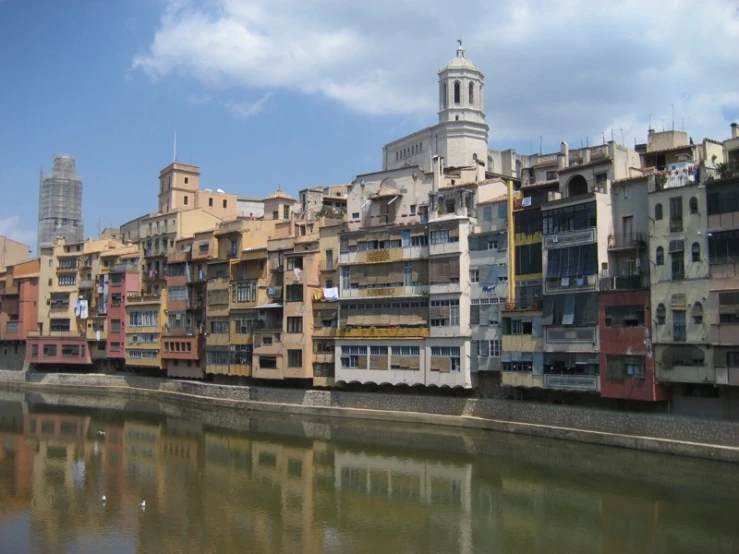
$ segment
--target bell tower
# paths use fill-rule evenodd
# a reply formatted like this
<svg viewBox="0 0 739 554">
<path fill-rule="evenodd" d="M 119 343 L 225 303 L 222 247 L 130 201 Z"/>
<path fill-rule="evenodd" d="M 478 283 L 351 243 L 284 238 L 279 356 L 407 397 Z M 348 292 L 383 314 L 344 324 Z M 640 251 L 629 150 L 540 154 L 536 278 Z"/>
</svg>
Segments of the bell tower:
<svg viewBox="0 0 739 554">
<path fill-rule="evenodd" d="M 455 58 L 439 71 L 439 122 L 464 121 L 485 124 L 484 101 L 484 76 L 481 70 L 465 57 L 465 52 L 460 39 Z"/>
</svg>

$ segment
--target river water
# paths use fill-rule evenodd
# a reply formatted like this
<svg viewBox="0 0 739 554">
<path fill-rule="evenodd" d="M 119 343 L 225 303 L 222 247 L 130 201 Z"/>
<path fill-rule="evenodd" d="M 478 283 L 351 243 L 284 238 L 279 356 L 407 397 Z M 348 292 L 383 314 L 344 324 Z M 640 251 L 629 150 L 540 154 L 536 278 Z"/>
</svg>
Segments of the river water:
<svg viewBox="0 0 739 554">
<path fill-rule="evenodd" d="M 504 434 L 432 427 L 299 418 L 190 405 L 0 393 L 0 553 L 81 553 L 420 553 L 739 553 L 739 467 L 728 464 Z"/>
</svg>

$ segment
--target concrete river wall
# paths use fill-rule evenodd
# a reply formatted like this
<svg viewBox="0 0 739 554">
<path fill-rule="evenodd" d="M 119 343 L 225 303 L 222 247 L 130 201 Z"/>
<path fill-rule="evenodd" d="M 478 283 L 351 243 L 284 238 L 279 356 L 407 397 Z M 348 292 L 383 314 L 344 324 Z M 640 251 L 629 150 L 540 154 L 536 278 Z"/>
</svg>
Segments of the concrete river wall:
<svg viewBox="0 0 739 554">
<path fill-rule="evenodd" d="M 221 385 L 200 382 L 180 381 L 124 375 L 58 374 L 30 373 L 0 370 L 0 389 L 31 392 L 80 393 L 109 397 L 177 399 L 193 403 L 295 415 L 313 415 L 405 423 L 438 425 L 507 432 L 609 446 L 734 462 L 739 462 L 739 422 L 692 418 L 667 414 L 639 413 L 496 399 L 425 396 Z"/>
</svg>

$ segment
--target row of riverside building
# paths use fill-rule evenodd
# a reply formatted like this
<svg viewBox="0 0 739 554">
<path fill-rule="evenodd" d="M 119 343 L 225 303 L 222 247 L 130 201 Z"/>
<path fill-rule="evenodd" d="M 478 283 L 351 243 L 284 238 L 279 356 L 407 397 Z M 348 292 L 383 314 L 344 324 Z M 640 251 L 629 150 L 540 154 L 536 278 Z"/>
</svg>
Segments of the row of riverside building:
<svg viewBox="0 0 739 554">
<path fill-rule="evenodd" d="M 613 141 L 596 146 L 530 155 L 489 149 L 483 102 L 483 75 L 461 49 L 439 73 L 439 123 L 384 146 L 382 171 L 358 176 L 349 184 L 302 189 L 297 199 L 279 190 L 265 199 L 251 199 L 248 214 L 235 195 L 200 188 L 200 168 L 174 162 L 159 172 L 158 210 L 86 241 L 42 245 L 38 257 L 8 266 L 0 276 L 0 366 L 7 368 L 72 368 L 102 371 L 129 369 L 180 378 L 230 377 L 236 382 L 287 382 L 304 386 L 398 385 L 476 389 L 483 394 L 593 403 L 668 406 L 676 412 L 739 418 L 739 132 L 733 123 L 729 139 L 694 142 L 684 131 L 649 131 L 646 143 L 630 148 Z"/>
</svg>

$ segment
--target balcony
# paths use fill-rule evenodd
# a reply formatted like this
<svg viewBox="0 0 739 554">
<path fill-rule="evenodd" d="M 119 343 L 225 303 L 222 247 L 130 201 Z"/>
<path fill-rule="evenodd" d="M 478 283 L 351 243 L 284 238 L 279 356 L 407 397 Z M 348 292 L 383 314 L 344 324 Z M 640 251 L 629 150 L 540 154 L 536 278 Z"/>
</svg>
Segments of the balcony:
<svg viewBox="0 0 739 554">
<path fill-rule="evenodd" d="M 543 352 L 543 337 L 530 335 L 503 335 L 501 344 L 503 352 Z"/>
<path fill-rule="evenodd" d="M 669 226 L 670 230 L 670 232 L 682 232 L 683 230 L 683 219 L 681 218 L 670 218 Z"/>
<path fill-rule="evenodd" d="M 429 245 L 429 255 L 457 254 L 461 253 L 462 250 L 460 241 L 454 241 L 456 242 L 437 243 Z"/>
<path fill-rule="evenodd" d="M 599 291 L 622 291 L 644 289 L 648 289 L 650 286 L 649 274 L 639 274 L 641 275 L 636 275 L 616 277 L 605 277 L 600 279 L 599 286 Z"/>
<path fill-rule="evenodd" d="M 334 364 L 335 360 L 335 356 L 334 353 L 329 353 L 324 352 L 320 353 L 313 353 L 313 362 L 321 364 Z M 314 375 L 315 377 L 315 372 Z"/>
<path fill-rule="evenodd" d="M 600 390 L 600 377 L 596 375 L 555 375 L 549 374 L 544 376 L 544 384 L 545 388 L 550 389 L 599 392 Z"/>
<path fill-rule="evenodd" d="M 384 338 L 424 338 L 430 336 L 430 329 L 426 327 L 404 327 L 386 328 L 364 327 L 341 327 L 336 330 L 335 338 L 365 338 L 369 339 Z"/>
<path fill-rule="evenodd" d="M 409 246 L 411 247 L 397 248 L 386 250 L 379 250 L 356 252 L 344 252 L 340 253 L 339 260 L 339 265 L 353 264 L 376 263 L 381 263 L 395 261 L 419 259 L 424 259 L 428 257 L 429 253 L 429 246 Z"/>
<path fill-rule="evenodd" d="M 573 350 L 592 349 L 597 343 L 597 331 L 595 327 L 575 327 L 566 326 L 562 327 L 549 327 L 545 328 L 545 346 L 547 350 L 562 351 L 567 351 L 571 349 L 572 345 L 576 345 Z M 587 347 L 581 345 L 588 345 Z"/>
<path fill-rule="evenodd" d="M 501 311 L 506 312 L 538 311 L 542 310 L 542 300 L 518 300 L 513 303 L 507 303 L 503 306 Z"/>
<path fill-rule="evenodd" d="M 457 294 L 461 292 L 461 286 L 459 282 L 448 282 L 450 283 L 436 284 L 431 284 L 429 287 L 429 294 Z"/>
<path fill-rule="evenodd" d="M 531 373 L 521 372 L 501 372 L 501 385 L 506 386 L 528 388 L 544 388 L 544 375 L 535 375 Z"/>
<path fill-rule="evenodd" d="M 712 345 L 717 346 L 723 345 L 732 346 L 739 345 L 739 322 L 735 323 L 715 323 L 711 325 L 709 333 L 709 340 Z"/>
<path fill-rule="evenodd" d="M 161 294 L 145 294 L 143 295 L 131 295 L 127 296 L 126 300 L 126 304 L 130 306 L 131 305 L 156 304 L 161 304 L 162 298 Z"/>
<path fill-rule="evenodd" d="M 631 233 L 622 233 L 609 236 L 608 241 L 608 250 L 645 249 L 647 245 L 648 236 L 644 233 L 636 232 Z"/>
<path fill-rule="evenodd" d="M 338 328 L 334 327 L 314 327 L 313 336 L 314 337 L 332 338 L 336 336 Z"/>
<path fill-rule="evenodd" d="M 139 267 L 138 263 L 119 263 L 112 266 L 110 273 L 139 273 Z"/>
<path fill-rule="evenodd" d="M 78 286 L 79 290 L 90 290 L 94 288 L 94 284 L 93 280 L 89 279 L 85 279 L 80 281 Z"/>
<path fill-rule="evenodd" d="M 348 289 L 340 290 L 340 299 L 357 298 L 366 298 L 382 296 L 383 297 L 392 296 L 403 297 L 424 296 L 429 294 L 429 286 L 423 285 L 418 285 L 414 286 L 386 287 L 380 288 Z"/>
</svg>

